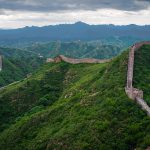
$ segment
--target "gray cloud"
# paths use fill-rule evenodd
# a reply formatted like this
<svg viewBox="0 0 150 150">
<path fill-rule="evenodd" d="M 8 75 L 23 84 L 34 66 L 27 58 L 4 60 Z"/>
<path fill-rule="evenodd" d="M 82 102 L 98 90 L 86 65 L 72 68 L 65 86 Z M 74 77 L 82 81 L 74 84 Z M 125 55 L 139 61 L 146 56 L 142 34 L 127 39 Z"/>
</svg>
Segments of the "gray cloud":
<svg viewBox="0 0 150 150">
<path fill-rule="evenodd" d="M 5 11 L 1 10 L 0 11 L 0 15 L 6 15 Z"/>
<path fill-rule="evenodd" d="M 49 12 L 58 11 L 77 10 L 95 10 L 105 8 L 109 8 L 121 10 L 132 11 L 136 11 L 146 9 L 149 7 L 150 7 L 150 0 L 0 0 L 0 9 L 15 10 L 19 10 L 36 11 L 45 12 L 43 11 Z"/>
</svg>

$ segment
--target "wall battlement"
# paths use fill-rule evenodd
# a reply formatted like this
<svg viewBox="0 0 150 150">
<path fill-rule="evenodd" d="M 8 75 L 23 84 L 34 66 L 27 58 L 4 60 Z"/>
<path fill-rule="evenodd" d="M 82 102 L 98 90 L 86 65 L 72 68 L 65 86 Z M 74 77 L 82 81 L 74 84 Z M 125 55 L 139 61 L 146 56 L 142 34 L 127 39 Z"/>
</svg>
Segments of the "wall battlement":
<svg viewBox="0 0 150 150">
<path fill-rule="evenodd" d="M 150 45 L 150 41 L 143 41 L 145 42 L 140 42 L 133 45 L 130 50 L 129 53 L 128 65 L 127 78 L 127 83 L 125 89 L 125 91 L 129 98 L 135 100 L 142 108 L 142 109 L 146 111 L 149 116 L 150 116 L 150 108 L 147 104 L 143 99 L 143 91 L 135 88 L 133 87 L 133 83 L 134 67 L 135 51 L 139 49 L 141 46 L 146 45 Z"/>
<path fill-rule="evenodd" d="M 53 62 L 58 63 L 63 61 L 71 64 L 88 63 L 104 63 L 112 61 L 110 60 L 112 59 L 107 59 L 103 60 L 90 58 L 78 59 L 71 58 L 63 56 L 64 55 L 60 55 L 54 58 L 55 59 L 49 58 L 47 60 L 47 62 Z"/>
</svg>

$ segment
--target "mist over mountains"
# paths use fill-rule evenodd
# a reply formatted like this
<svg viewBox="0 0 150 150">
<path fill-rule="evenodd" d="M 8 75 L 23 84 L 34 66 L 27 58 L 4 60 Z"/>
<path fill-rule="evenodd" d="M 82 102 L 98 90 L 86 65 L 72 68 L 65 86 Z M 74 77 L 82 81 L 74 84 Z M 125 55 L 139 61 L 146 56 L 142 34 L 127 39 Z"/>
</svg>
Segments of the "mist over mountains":
<svg viewBox="0 0 150 150">
<path fill-rule="evenodd" d="M 140 26 L 132 24 L 130 25 L 117 26 L 115 25 L 90 25 L 82 22 L 78 22 L 74 24 L 68 24 L 54 25 L 39 27 L 34 26 L 15 29 L 9 29 L 5 30 L 1 29 L 0 32 L 0 43 L 4 42 L 14 42 L 27 41 L 25 42 L 32 41 L 53 41 L 57 40 L 66 41 L 83 40 L 84 41 L 97 40 L 113 38 L 127 38 L 134 39 L 134 42 L 137 41 L 150 39 L 150 25 Z"/>
</svg>

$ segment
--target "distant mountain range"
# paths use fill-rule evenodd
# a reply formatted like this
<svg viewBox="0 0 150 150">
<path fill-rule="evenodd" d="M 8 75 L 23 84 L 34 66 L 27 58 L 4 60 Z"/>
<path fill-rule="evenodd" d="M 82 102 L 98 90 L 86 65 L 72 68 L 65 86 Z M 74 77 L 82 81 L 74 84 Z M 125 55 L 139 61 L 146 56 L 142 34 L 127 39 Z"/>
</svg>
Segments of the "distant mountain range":
<svg viewBox="0 0 150 150">
<path fill-rule="evenodd" d="M 35 41 L 53 41 L 58 40 L 65 41 L 84 40 L 82 41 L 99 40 L 104 39 L 119 38 L 134 39 L 134 41 L 137 41 L 150 39 L 150 25 L 140 26 L 131 24 L 131 25 L 116 26 L 114 25 L 90 25 L 82 22 L 78 22 L 74 24 L 68 24 L 54 25 L 39 27 L 34 26 L 30 27 L 26 27 L 17 29 L 0 30 L 0 43 L 24 42 Z"/>
</svg>

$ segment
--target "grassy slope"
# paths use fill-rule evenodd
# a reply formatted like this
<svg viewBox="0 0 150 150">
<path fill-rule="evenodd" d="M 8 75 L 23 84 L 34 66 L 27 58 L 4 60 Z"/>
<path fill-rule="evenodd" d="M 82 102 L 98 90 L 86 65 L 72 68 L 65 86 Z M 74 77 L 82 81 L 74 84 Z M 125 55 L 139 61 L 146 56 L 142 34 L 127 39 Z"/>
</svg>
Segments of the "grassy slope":
<svg viewBox="0 0 150 150">
<path fill-rule="evenodd" d="M 40 150 L 47 149 L 45 150 L 58 149 L 92 149 L 99 149 L 106 150 L 110 149 L 121 150 L 127 150 L 137 148 L 143 149 L 149 145 L 150 145 L 150 120 L 144 112 L 132 101 L 127 98 L 124 91 L 124 87 L 126 82 L 127 60 L 128 53 L 126 52 L 108 64 L 100 64 L 86 65 L 88 64 L 71 65 L 66 63 L 54 64 L 47 64 L 44 66 L 31 77 L 19 83 L 9 86 L 4 90 L 0 92 L 0 127 L 1 131 L 0 138 L 0 149 L 11 150 Z"/>
</svg>

